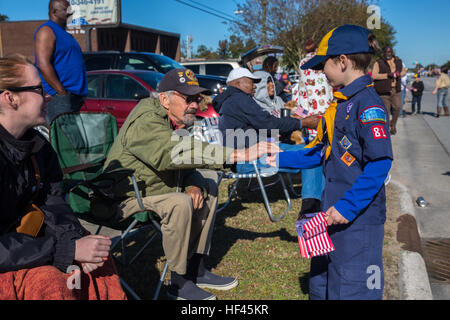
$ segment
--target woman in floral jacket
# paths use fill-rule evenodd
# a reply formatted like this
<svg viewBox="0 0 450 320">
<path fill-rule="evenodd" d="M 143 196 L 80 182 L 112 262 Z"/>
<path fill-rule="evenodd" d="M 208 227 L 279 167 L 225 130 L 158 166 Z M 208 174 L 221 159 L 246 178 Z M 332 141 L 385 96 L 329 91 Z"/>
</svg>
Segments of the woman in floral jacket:
<svg viewBox="0 0 450 320">
<path fill-rule="evenodd" d="M 309 69 L 305 70 L 301 70 L 301 66 L 315 56 L 317 47 L 313 40 L 308 40 L 305 45 L 306 55 L 299 63 L 299 83 L 297 87 L 293 92 L 294 98 L 298 105 L 297 112 L 299 115 L 304 109 L 307 116 L 314 115 L 323 114 L 330 105 L 333 99 L 333 89 L 328 83 L 326 76 L 323 72 Z M 309 140 L 313 139 L 317 133 L 315 129 L 308 129 L 309 135 Z"/>
</svg>

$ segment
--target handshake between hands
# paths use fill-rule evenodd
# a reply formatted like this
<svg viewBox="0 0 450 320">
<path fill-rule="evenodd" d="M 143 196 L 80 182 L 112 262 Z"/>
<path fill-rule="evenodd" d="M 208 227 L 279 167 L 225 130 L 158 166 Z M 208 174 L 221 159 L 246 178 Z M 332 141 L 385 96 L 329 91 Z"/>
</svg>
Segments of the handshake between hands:
<svg viewBox="0 0 450 320">
<path fill-rule="evenodd" d="M 256 160 L 267 154 L 270 155 L 276 154 L 282 151 L 276 143 L 270 142 L 260 142 L 246 149 L 237 149 L 231 154 L 230 159 L 232 163 L 243 162 L 248 162 Z"/>
<path fill-rule="evenodd" d="M 271 166 L 276 168 L 277 166 L 277 154 L 271 154 L 266 157 L 266 163 Z M 282 151 L 283 150 L 279 151 L 282 152 Z"/>
</svg>

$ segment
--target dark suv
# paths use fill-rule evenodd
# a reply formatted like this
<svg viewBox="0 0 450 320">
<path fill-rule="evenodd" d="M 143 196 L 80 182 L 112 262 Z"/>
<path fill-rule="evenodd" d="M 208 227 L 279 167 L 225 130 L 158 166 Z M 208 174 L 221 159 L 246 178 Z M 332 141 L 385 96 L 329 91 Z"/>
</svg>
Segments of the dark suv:
<svg viewBox="0 0 450 320">
<path fill-rule="evenodd" d="M 164 74 L 173 69 L 182 68 L 187 68 L 170 58 L 159 54 L 144 52 L 130 52 L 108 51 L 101 51 L 99 52 L 87 52 L 83 53 L 85 63 L 87 71 L 115 69 L 127 71 L 128 70 L 142 70 L 159 72 Z M 197 75 L 200 86 L 208 89 L 215 95 L 226 89 L 226 78 L 224 77 L 207 75 Z"/>
<path fill-rule="evenodd" d="M 83 53 L 84 58 L 87 71 L 96 70 L 116 69 L 131 70 L 143 70 L 160 72 L 164 74 L 173 69 L 184 68 L 181 64 L 170 58 L 159 54 L 143 52 L 130 52 L 108 51 L 102 51 L 100 52 L 91 52 Z"/>
</svg>

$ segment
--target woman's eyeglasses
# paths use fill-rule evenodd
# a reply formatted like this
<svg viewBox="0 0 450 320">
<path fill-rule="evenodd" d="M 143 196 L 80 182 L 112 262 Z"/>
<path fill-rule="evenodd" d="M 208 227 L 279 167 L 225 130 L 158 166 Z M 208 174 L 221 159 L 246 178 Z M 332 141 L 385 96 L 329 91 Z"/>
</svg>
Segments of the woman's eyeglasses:
<svg viewBox="0 0 450 320">
<path fill-rule="evenodd" d="M 174 94 L 184 99 L 185 101 L 188 105 L 195 102 L 195 103 L 199 104 L 203 99 L 203 97 L 199 94 L 190 96 L 186 96 L 181 94 L 176 91 L 173 91 Z"/>
<path fill-rule="evenodd" d="M 7 88 L 3 90 L 0 90 L 0 94 L 1 93 L 7 90 L 13 92 L 36 91 L 35 92 L 40 94 L 41 96 L 45 98 L 45 94 L 46 94 L 42 85 L 42 84 L 40 85 L 32 86 L 14 87 Z"/>
</svg>

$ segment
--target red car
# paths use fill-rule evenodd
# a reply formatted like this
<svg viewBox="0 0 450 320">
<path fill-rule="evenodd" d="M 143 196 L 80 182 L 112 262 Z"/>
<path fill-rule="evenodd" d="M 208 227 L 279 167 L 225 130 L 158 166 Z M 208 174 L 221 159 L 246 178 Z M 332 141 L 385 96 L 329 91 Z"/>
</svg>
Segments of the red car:
<svg viewBox="0 0 450 320">
<path fill-rule="evenodd" d="M 81 110 L 86 111 L 95 111 L 108 112 L 114 115 L 117 119 L 118 129 L 122 126 L 131 110 L 136 106 L 140 99 L 149 97 L 151 92 L 155 91 L 164 74 L 157 72 L 141 70 L 100 70 L 96 71 L 91 71 L 87 72 L 88 88 L 88 95 Z M 206 118 L 219 116 L 210 104 L 207 111 L 203 112 L 198 109 L 197 116 L 200 118 Z M 199 78 L 200 86 L 202 86 L 202 82 Z"/>
</svg>

